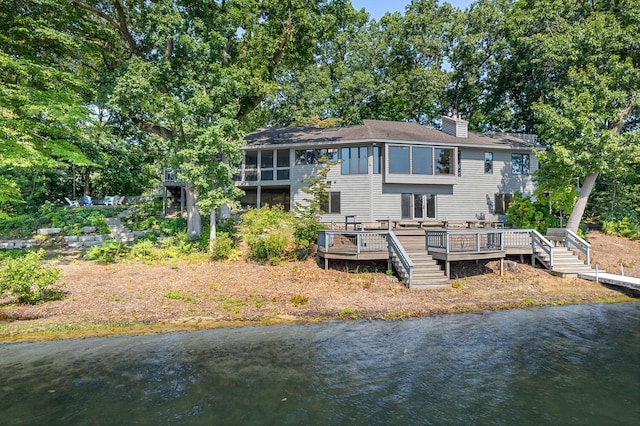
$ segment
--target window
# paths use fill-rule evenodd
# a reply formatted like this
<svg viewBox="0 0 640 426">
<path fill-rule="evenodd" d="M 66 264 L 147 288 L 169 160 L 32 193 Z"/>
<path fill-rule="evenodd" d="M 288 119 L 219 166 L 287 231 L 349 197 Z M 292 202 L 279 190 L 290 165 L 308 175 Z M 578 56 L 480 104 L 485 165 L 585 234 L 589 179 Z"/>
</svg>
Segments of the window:
<svg viewBox="0 0 640 426">
<path fill-rule="evenodd" d="M 455 150 L 452 148 L 436 148 L 420 146 L 390 146 L 388 151 L 389 155 L 389 173 L 423 175 L 455 175 Z"/>
<path fill-rule="evenodd" d="M 256 151 L 246 151 L 245 154 L 245 168 L 257 168 L 258 162 L 258 152 Z"/>
<path fill-rule="evenodd" d="M 340 192 L 329 192 L 328 194 L 327 201 L 321 204 L 320 208 L 324 213 L 337 214 L 341 213 L 341 207 Z"/>
<path fill-rule="evenodd" d="M 338 158 L 338 150 L 334 148 L 326 148 L 322 149 L 295 150 L 295 165 L 306 165 L 317 164 L 320 160 L 324 158 L 330 161 L 336 161 Z"/>
<path fill-rule="evenodd" d="M 484 152 L 484 172 L 488 174 L 494 173 L 493 172 L 493 152 Z"/>
<path fill-rule="evenodd" d="M 342 163 L 341 168 L 342 174 L 368 174 L 368 146 L 362 146 L 360 147 L 345 147 L 341 149 L 341 155 Z"/>
<path fill-rule="evenodd" d="M 423 204 L 424 198 L 422 194 L 413 194 L 414 196 L 414 216 L 412 216 L 416 219 L 420 219 L 424 217 L 424 206 Z"/>
<path fill-rule="evenodd" d="M 419 220 L 427 218 L 436 218 L 436 194 L 404 193 L 401 196 L 401 219 L 412 219 Z"/>
<path fill-rule="evenodd" d="M 404 219 L 411 219 L 411 202 L 412 194 L 403 193 L 402 195 L 401 193 L 401 218 Z"/>
<path fill-rule="evenodd" d="M 494 210 L 496 214 L 506 214 L 507 208 L 508 210 L 509 205 L 513 200 L 513 194 L 503 194 L 499 193 L 495 195 L 495 206 Z"/>
<path fill-rule="evenodd" d="M 530 161 L 529 154 L 512 154 L 512 174 L 517 175 L 528 175 L 530 172 Z"/>
<path fill-rule="evenodd" d="M 389 173 L 410 173 L 410 148 L 401 146 L 389 146 Z"/>
<path fill-rule="evenodd" d="M 273 180 L 273 175 L 274 177 L 273 170 L 261 170 L 261 180 L 265 181 L 266 180 Z"/>
<path fill-rule="evenodd" d="M 462 150 L 460 149 L 458 149 L 457 162 L 458 173 L 458 177 L 461 177 L 461 172 L 462 166 L 461 168 L 462 158 Z"/>
<path fill-rule="evenodd" d="M 435 148 L 435 157 L 436 161 L 435 174 L 438 175 L 449 175 L 454 174 L 453 162 L 454 156 L 453 158 L 454 149 Z"/>
<path fill-rule="evenodd" d="M 273 168 L 273 160 L 274 156 L 273 155 L 273 151 L 262 151 L 261 154 L 261 158 L 260 165 L 261 163 L 261 168 L 266 168 L 268 169 Z"/>
<path fill-rule="evenodd" d="M 373 146 L 373 173 L 376 174 L 380 174 L 381 172 L 381 167 L 380 167 L 382 162 L 381 159 L 382 155 L 381 154 L 382 152 L 381 147 L 377 146 Z"/>
<path fill-rule="evenodd" d="M 277 166 L 278 168 L 285 167 L 290 167 L 290 151 L 287 149 L 279 149 L 281 150 L 277 150 Z"/>
<path fill-rule="evenodd" d="M 426 174 L 433 175 L 433 167 L 432 148 L 420 147 L 413 147 L 412 152 L 412 174 Z"/>
<path fill-rule="evenodd" d="M 277 180 L 289 180 L 290 176 L 290 169 L 289 171 L 290 163 L 290 150 L 286 149 L 281 149 L 276 152 L 277 156 L 276 161 L 277 168 L 276 172 L 276 176 Z"/>
</svg>

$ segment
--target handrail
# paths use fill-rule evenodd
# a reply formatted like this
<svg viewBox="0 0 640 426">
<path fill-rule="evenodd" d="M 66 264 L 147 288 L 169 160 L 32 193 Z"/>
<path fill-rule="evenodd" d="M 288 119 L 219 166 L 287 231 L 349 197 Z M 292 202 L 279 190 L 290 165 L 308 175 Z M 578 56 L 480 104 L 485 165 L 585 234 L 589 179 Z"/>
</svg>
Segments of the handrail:
<svg viewBox="0 0 640 426">
<path fill-rule="evenodd" d="M 566 235 L 565 244 L 567 248 L 571 249 L 571 245 L 574 247 L 585 255 L 585 264 L 590 266 L 590 252 L 591 244 L 586 241 L 569 229 L 565 229 Z"/>
<path fill-rule="evenodd" d="M 544 251 L 549 257 L 549 269 L 553 269 L 553 244 L 537 231 L 532 229 L 531 232 L 531 241 L 533 256 L 535 256 L 536 251 L 536 247 L 538 247 Z"/>
<path fill-rule="evenodd" d="M 404 248 L 397 238 L 393 231 L 388 231 L 388 239 L 387 237 L 389 254 L 391 259 L 393 253 L 395 253 L 406 272 L 408 276 L 407 285 L 410 285 L 412 277 L 414 264 L 404 249 Z"/>
</svg>

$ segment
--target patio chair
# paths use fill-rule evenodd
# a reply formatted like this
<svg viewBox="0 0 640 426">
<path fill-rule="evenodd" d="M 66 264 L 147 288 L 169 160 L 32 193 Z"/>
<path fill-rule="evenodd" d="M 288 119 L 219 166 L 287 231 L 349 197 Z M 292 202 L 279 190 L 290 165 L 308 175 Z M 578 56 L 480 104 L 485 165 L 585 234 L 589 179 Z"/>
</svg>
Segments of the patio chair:
<svg viewBox="0 0 640 426">
<path fill-rule="evenodd" d="M 120 196 L 122 197 L 119 197 L 115 204 L 116 205 L 122 205 L 124 204 L 125 196 Z"/>
<path fill-rule="evenodd" d="M 66 197 L 64 197 L 65 201 L 69 204 L 69 206 L 75 207 L 79 207 L 80 206 L 77 200 L 73 200 L 73 201 Z"/>
<path fill-rule="evenodd" d="M 81 202 L 82 206 L 91 206 L 93 205 L 92 200 L 90 196 L 85 195 L 81 197 Z"/>
<path fill-rule="evenodd" d="M 113 198 L 112 196 L 111 203 L 107 205 L 110 205 L 115 206 L 117 203 L 120 197 L 119 195 L 115 195 Z"/>
</svg>

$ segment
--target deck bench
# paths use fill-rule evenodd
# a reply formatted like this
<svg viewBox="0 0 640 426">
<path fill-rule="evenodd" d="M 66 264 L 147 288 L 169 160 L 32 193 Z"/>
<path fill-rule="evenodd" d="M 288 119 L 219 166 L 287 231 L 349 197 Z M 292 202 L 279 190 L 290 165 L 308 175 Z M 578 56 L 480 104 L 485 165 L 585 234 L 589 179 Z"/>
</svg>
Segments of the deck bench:
<svg viewBox="0 0 640 426">
<path fill-rule="evenodd" d="M 563 228 L 548 228 L 545 237 L 548 240 L 554 245 L 564 245 L 566 240 L 566 230 Z"/>
</svg>

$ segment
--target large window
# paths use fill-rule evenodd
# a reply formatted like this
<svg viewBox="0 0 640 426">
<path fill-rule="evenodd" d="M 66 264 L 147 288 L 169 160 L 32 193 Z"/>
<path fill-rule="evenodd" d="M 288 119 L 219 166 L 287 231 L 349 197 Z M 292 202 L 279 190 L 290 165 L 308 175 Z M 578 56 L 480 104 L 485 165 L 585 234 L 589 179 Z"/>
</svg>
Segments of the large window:
<svg viewBox="0 0 640 426">
<path fill-rule="evenodd" d="M 317 164 L 320 160 L 324 158 L 330 161 L 336 161 L 338 158 L 338 150 L 334 148 L 327 148 L 323 149 L 318 149 L 296 150 L 295 153 L 296 165 L 306 165 Z"/>
<path fill-rule="evenodd" d="M 398 146 L 389 146 L 389 173 L 410 173 L 410 147 Z"/>
<path fill-rule="evenodd" d="M 287 149 L 279 150 L 267 150 L 257 151 L 255 150 L 245 151 L 244 156 L 244 162 L 235 176 L 235 180 L 243 180 L 248 182 L 280 180 L 288 180 L 290 167 L 290 151 Z"/>
<path fill-rule="evenodd" d="M 341 167 L 342 174 L 368 174 L 368 146 L 361 146 L 359 147 L 345 147 L 341 149 L 341 158 L 342 162 Z"/>
<path fill-rule="evenodd" d="M 412 174 L 433 174 L 433 153 L 432 148 L 420 147 L 413 147 L 412 152 Z"/>
<path fill-rule="evenodd" d="M 512 154 L 512 174 L 517 175 L 526 175 L 530 174 L 530 159 L 529 154 Z"/>
<path fill-rule="evenodd" d="M 440 175 L 450 175 L 454 173 L 454 168 L 453 155 L 454 149 L 435 148 L 435 157 L 436 163 L 435 170 L 435 174 Z"/>
<path fill-rule="evenodd" d="M 493 172 L 493 152 L 484 152 L 484 172 L 488 174 L 494 173 Z"/>
<path fill-rule="evenodd" d="M 389 146 L 389 173 L 423 175 L 454 175 L 456 169 L 454 152 L 454 148 L 438 148 L 418 146 Z"/>
</svg>

